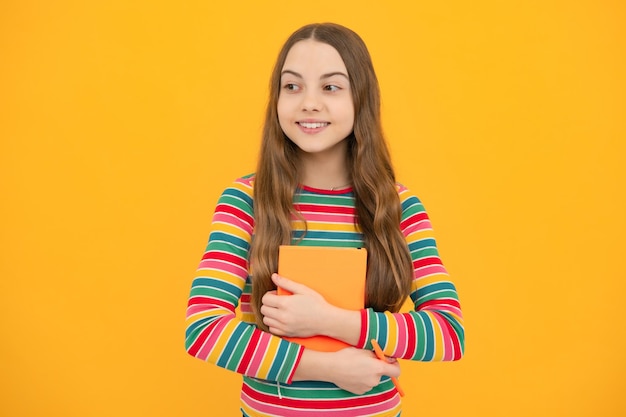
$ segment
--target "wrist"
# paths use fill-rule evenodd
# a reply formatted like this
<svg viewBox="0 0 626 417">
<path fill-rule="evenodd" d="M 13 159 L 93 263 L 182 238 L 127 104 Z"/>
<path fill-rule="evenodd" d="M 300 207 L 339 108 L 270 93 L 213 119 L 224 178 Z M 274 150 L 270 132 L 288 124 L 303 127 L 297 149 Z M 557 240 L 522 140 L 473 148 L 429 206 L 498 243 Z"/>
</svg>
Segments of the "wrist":
<svg viewBox="0 0 626 417">
<path fill-rule="evenodd" d="M 312 349 L 305 348 L 302 355 L 300 362 L 297 367 L 293 377 L 293 381 L 312 380 L 330 382 L 332 382 L 334 377 L 334 372 L 336 368 L 336 352 L 328 352 L 316 351 Z"/>
<path fill-rule="evenodd" d="M 347 310 L 333 306 L 328 309 L 324 322 L 327 324 L 321 330 L 323 335 L 343 341 L 353 346 L 357 344 L 360 336 L 361 324 L 361 315 L 359 311 Z"/>
</svg>

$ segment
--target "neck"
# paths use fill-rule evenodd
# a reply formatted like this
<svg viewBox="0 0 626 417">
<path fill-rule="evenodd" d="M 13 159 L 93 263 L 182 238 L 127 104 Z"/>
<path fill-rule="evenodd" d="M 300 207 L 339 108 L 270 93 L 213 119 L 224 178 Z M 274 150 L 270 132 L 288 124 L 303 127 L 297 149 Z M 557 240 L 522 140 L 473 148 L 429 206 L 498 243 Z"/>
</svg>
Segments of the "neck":
<svg viewBox="0 0 626 417">
<path fill-rule="evenodd" d="M 314 154 L 301 153 L 300 157 L 301 167 L 301 184 L 314 188 L 330 190 L 344 188 L 351 184 L 351 179 L 346 160 L 346 153 L 334 153 L 330 155 Z"/>
</svg>

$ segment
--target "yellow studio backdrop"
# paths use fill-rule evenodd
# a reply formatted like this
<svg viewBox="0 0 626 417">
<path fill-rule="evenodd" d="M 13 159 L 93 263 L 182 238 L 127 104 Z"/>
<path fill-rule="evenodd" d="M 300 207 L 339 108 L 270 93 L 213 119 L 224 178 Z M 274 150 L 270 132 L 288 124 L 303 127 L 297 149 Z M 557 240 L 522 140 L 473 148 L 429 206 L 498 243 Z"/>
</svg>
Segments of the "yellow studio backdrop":
<svg viewBox="0 0 626 417">
<path fill-rule="evenodd" d="M 0 3 L 0 247 L 0 416 L 237 416 L 240 377 L 187 356 L 184 350 L 184 315 L 190 282 L 207 240 L 212 211 L 222 189 L 238 176 L 254 170 L 271 66 L 283 41 L 294 29 L 312 21 L 334 21 L 351 27 L 363 37 L 372 53 L 383 93 L 384 124 L 400 179 L 422 198 L 434 223 L 442 257 L 459 289 L 466 320 L 467 354 L 459 363 L 402 363 L 406 416 L 625 416 L 626 332 L 623 316 L 626 158 L 625 5 L 618 1 L 475 1 L 413 2 L 321 1 L 314 3 L 113 0 L 108 2 L 10 1 Z"/>
</svg>

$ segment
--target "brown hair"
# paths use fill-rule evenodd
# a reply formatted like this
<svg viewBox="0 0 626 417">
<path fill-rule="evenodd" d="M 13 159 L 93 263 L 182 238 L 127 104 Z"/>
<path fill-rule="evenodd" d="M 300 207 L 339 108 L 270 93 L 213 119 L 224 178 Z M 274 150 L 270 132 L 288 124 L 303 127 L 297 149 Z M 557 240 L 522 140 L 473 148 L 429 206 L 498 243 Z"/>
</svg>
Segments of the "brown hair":
<svg viewBox="0 0 626 417">
<path fill-rule="evenodd" d="M 348 163 L 353 186 L 358 224 L 364 236 L 364 245 L 368 251 L 368 265 L 366 287 L 366 305 L 377 311 L 398 311 L 409 293 L 413 276 L 412 260 L 404 237 L 400 230 L 401 206 L 396 187 L 395 176 L 382 130 L 380 115 L 380 97 L 378 83 L 367 47 L 360 37 L 353 31 L 337 24 L 325 23 L 304 26 L 292 34 L 282 47 L 271 76 L 269 101 L 267 107 L 260 154 L 254 184 L 254 205 L 255 231 L 251 248 L 250 265 L 252 273 L 252 306 L 258 326 L 266 330 L 260 313 L 261 299 L 266 292 L 275 288 L 270 275 L 277 271 L 278 245 L 291 243 L 291 216 L 301 217 L 293 208 L 293 198 L 299 183 L 297 147 L 284 134 L 279 124 L 277 112 L 282 67 L 292 46 L 300 41 L 311 39 L 328 44 L 337 50 L 347 68 L 355 113 L 353 133 L 348 137 Z"/>
</svg>

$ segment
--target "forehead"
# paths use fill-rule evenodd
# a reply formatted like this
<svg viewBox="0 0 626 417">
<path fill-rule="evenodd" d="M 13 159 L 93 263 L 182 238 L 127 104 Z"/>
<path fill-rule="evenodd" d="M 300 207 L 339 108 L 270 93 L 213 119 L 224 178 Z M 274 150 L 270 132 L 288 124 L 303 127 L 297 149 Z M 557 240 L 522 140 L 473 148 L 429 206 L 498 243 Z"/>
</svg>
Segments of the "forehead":
<svg viewBox="0 0 626 417">
<path fill-rule="evenodd" d="M 307 73 L 312 74 L 317 73 L 342 72 L 347 73 L 345 64 L 339 53 L 335 48 L 328 44 L 311 39 L 296 42 L 291 48 L 286 57 L 282 70 L 290 70 L 295 71 L 301 74 Z"/>
</svg>

